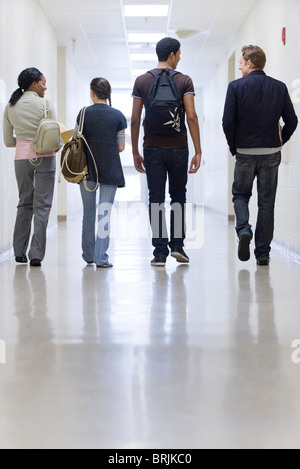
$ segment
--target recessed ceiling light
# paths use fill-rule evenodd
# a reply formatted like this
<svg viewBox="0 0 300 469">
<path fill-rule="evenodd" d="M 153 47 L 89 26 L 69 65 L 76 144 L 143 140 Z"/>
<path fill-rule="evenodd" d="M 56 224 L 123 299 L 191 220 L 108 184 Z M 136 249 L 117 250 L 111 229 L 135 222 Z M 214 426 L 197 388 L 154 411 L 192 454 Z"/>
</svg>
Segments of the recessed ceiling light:
<svg viewBox="0 0 300 469">
<path fill-rule="evenodd" d="M 168 15 L 169 9 L 169 5 L 152 5 L 148 4 L 150 5 L 125 5 L 124 8 L 125 16 L 128 17 L 167 17 Z"/>
<path fill-rule="evenodd" d="M 137 44 L 131 44 L 129 45 L 129 49 L 133 51 L 133 50 L 137 50 L 150 51 L 150 53 L 153 52 L 151 49 L 155 49 L 156 47 L 156 43 L 149 43 L 145 45 L 146 44 L 141 44 L 135 43 Z"/>
<path fill-rule="evenodd" d="M 128 35 L 128 39 L 129 43 L 156 43 L 160 41 L 162 39 L 166 37 L 166 33 L 129 33 Z"/>
</svg>

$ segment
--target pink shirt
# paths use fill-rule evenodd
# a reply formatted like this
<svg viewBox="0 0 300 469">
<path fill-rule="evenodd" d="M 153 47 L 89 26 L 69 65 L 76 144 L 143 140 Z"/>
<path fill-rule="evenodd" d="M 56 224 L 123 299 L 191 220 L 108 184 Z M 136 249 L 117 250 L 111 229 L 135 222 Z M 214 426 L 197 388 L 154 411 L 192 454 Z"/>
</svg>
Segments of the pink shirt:
<svg viewBox="0 0 300 469">
<path fill-rule="evenodd" d="M 43 157 L 52 157 L 56 156 L 56 152 L 52 152 L 44 154 L 37 154 L 33 148 L 32 146 L 33 140 L 31 141 L 23 141 L 17 142 L 16 147 L 15 161 L 16 160 L 22 160 L 35 159 Z"/>
</svg>

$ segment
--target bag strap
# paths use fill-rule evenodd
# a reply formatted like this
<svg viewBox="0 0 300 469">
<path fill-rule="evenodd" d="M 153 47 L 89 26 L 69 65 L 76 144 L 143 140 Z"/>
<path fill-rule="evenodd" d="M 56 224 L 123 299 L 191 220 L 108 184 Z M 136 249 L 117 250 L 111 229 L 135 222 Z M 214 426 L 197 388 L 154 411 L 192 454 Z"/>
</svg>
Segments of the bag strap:
<svg viewBox="0 0 300 469">
<path fill-rule="evenodd" d="M 86 107 L 85 107 L 81 110 L 80 117 L 79 126 L 77 136 L 77 138 L 82 138 L 92 158 L 96 174 L 97 180 L 95 188 L 93 190 L 89 189 L 87 182 L 88 182 L 87 178 L 86 174 L 83 180 L 83 181 L 86 191 L 91 192 L 96 192 L 99 187 L 99 175 L 97 165 L 94 156 L 90 147 L 88 143 L 83 134 L 84 123 L 85 119 Z M 63 169 L 65 165 L 70 173 L 76 176 L 78 176 L 82 173 L 74 173 L 69 169 L 67 161 L 70 151 L 71 150 L 68 150 L 63 161 L 63 162 L 59 179 L 59 182 L 61 182 L 61 176 Z"/>
<path fill-rule="evenodd" d="M 154 78 L 156 78 L 160 75 L 159 74 L 156 70 L 152 70 L 147 72 L 147 73 L 151 74 Z"/>
<path fill-rule="evenodd" d="M 88 182 L 87 177 L 84 178 L 83 183 L 86 190 L 86 191 L 91 192 L 96 192 L 99 187 L 99 175 L 97 165 L 94 156 L 88 143 L 83 135 L 81 137 L 85 143 L 88 149 L 93 161 L 96 174 L 96 178 L 97 180 L 95 188 L 93 190 L 89 189 L 87 182 Z"/>
<path fill-rule="evenodd" d="M 159 72 L 155 69 L 148 71 L 147 73 L 151 74 L 154 78 L 156 78 L 161 75 L 163 75 L 164 71 L 166 74 L 167 75 L 173 77 L 179 74 L 181 74 L 182 73 L 176 70 L 171 70 L 171 69 L 167 67 L 165 68 L 160 70 Z"/>
<path fill-rule="evenodd" d="M 87 108 L 85 107 L 81 110 L 80 117 L 78 131 L 78 137 L 82 137 L 83 136 L 83 132 L 85 117 L 86 110 Z"/>
<path fill-rule="evenodd" d="M 36 167 L 40 166 L 42 162 L 42 158 L 40 157 L 36 158 L 32 158 L 33 142 L 30 147 L 30 149 L 29 162 L 35 167 Z M 42 120 L 44 119 L 48 119 L 49 117 L 49 103 L 47 99 L 45 102 L 45 106 Z"/>
<path fill-rule="evenodd" d="M 45 102 L 45 107 L 43 117 L 43 119 L 48 119 L 49 117 L 49 103 L 47 99 Z"/>
<path fill-rule="evenodd" d="M 99 187 L 99 175 L 97 165 L 94 156 L 88 143 L 83 134 L 84 124 L 85 119 L 86 107 L 84 107 L 81 112 L 78 133 L 78 137 L 82 138 L 90 154 L 93 161 L 94 166 L 97 180 L 95 188 L 92 190 L 88 189 L 87 178 L 86 176 L 83 181 L 85 189 L 89 192 L 96 192 Z"/>
</svg>

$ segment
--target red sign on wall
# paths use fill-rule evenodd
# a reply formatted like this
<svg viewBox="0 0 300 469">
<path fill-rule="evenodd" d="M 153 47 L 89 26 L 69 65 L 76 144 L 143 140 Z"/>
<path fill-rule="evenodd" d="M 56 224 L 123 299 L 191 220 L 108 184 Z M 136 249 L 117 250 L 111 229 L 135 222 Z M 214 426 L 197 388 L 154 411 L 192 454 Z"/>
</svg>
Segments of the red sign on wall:
<svg viewBox="0 0 300 469">
<path fill-rule="evenodd" d="M 282 30 L 282 40 L 284 47 L 286 44 L 286 30 L 285 26 Z"/>
</svg>

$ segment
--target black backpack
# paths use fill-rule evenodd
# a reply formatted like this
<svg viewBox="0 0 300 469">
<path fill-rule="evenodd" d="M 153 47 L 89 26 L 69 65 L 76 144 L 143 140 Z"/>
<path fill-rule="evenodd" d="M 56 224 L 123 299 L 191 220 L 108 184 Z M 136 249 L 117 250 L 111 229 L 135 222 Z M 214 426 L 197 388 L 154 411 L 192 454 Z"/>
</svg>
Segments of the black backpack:
<svg viewBox="0 0 300 469">
<path fill-rule="evenodd" d="M 144 123 L 145 131 L 150 134 L 166 136 L 174 136 L 185 130 L 185 115 L 183 101 L 178 88 L 173 79 L 179 72 L 169 69 L 165 69 L 160 72 L 153 70 L 148 72 L 155 78 L 149 91 L 146 106 L 145 104 L 146 114 Z"/>
</svg>

